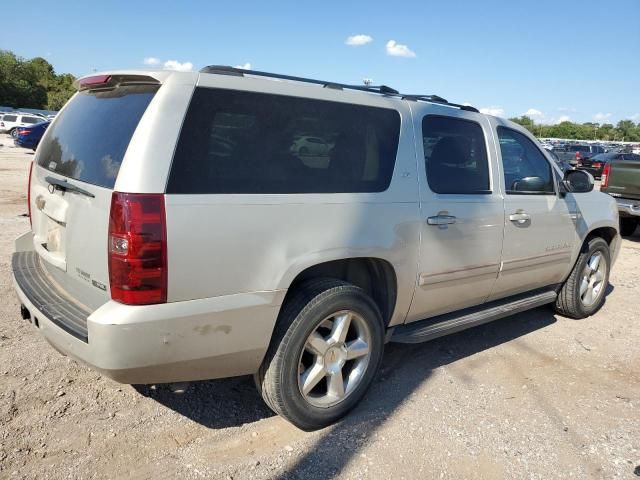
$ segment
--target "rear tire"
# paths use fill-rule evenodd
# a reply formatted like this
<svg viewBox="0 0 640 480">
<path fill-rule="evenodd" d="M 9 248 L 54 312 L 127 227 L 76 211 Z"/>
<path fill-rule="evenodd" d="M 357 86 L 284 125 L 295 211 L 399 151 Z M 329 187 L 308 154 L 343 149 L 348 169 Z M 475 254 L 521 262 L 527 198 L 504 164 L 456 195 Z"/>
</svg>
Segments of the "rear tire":
<svg viewBox="0 0 640 480">
<path fill-rule="evenodd" d="M 302 284 L 283 307 L 268 351 L 259 370 L 254 377 L 258 389 L 269 407 L 274 411 L 302 430 L 311 431 L 330 425 L 346 415 L 364 396 L 381 364 L 384 346 L 384 331 L 382 317 L 376 304 L 360 287 L 335 279 L 319 279 Z"/>
<path fill-rule="evenodd" d="M 600 237 L 594 237 L 584 244 L 572 271 L 560 291 L 555 303 L 555 311 L 561 315 L 576 319 L 586 318 L 596 312 L 603 305 L 610 271 L 610 251 L 608 243 Z"/>
<path fill-rule="evenodd" d="M 17 129 L 15 128 L 13 128 L 9 130 L 9 132 L 10 136 L 15 139 L 17 136 Z"/>
<path fill-rule="evenodd" d="M 639 222 L 636 218 L 626 217 L 620 217 L 620 232 L 621 236 L 629 236 L 633 235 L 637 227 Z"/>
</svg>

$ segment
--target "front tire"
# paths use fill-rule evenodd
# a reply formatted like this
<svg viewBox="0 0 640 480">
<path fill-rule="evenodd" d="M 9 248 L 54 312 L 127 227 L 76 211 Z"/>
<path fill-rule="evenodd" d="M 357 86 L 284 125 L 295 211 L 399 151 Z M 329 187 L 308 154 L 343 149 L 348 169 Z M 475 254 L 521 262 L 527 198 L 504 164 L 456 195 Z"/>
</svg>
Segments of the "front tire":
<svg viewBox="0 0 640 480">
<path fill-rule="evenodd" d="M 620 232 L 621 236 L 629 236 L 633 235 L 638 225 L 638 221 L 636 218 L 628 217 L 620 217 Z"/>
<path fill-rule="evenodd" d="M 256 383 L 266 403 L 277 413 L 302 430 L 311 431 L 330 425 L 346 415 L 364 396 L 381 364 L 384 345 L 384 330 L 381 314 L 373 300 L 359 287 L 339 280 L 329 279 L 319 279 L 301 285 L 283 308 L 268 351 L 259 370 L 255 376 Z"/>
<path fill-rule="evenodd" d="M 611 262 L 609 245 L 605 240 L 599 237 L 594 237 L 585 243 L 570 275 L 561 289 L 555 303 L 555 310 L 561 315 L 576 319 L 586 318 L 600 309 L 604 302 L 605 294 L 608 283 Z"/>
</svg>

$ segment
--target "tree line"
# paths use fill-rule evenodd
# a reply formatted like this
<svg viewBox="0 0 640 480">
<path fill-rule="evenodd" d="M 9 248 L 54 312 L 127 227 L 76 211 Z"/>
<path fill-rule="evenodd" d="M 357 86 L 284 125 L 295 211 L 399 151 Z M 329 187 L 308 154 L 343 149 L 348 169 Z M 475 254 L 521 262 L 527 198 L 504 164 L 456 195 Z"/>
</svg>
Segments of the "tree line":
<svg viewBox="0 0 640 480">
<path fill-rule="evenodd" d="M 536 124 L 533 119 L 525 115 L 510 119 L 526 128 L 536 136 L 540 138 L 558 138 L 584 140 L 595 140 L 618 141 L 640 142 L 640 123 L 637 124 L 630 120 L 621 120 L 615 125 L 608 123 L 601 124 L 592 122 L 581 123 L 583 124 L 566 121 L 553 125 Z"/>
<path fill-rule="evenodd" d="M 75 77 L 70 74 L 57 74 L 51 64 L 42 57 L 36 57 L 28 60 L 18 56 L 8 50 L 0 50 L 0 105 L 15 108 L 31 108 L 57 111 L 65 104 L 75 91 L 73 84 Z"/>
</svg>

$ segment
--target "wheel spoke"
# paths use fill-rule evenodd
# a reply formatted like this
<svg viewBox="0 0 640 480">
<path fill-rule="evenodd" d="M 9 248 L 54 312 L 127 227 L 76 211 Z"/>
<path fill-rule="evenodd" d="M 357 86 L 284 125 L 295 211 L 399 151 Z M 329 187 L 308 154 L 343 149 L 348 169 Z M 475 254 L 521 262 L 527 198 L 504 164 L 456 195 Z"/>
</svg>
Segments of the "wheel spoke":
<svg viewBox="0 0 640 480">
<path fill-rule="evenodd" d="M 367 355 L 369 352 L 369 345 L 362 339 L 359 338 L 351 342 L 346 346 L 347 350 L 347 355 L 346 359 L 351 360 Z"/>
<path fill-rule="evenodd" d="M 329 377 L 327 394 L 338 399 L 344 397 L 345 392 L 344 389 L 344 384 L 342 371 L 340 370 L 333 374 Z"/>
<path fill-rule="evenodd" d="M 595 284 L 602 282 L 604 279 L 604 275 L 602 271 L 599 270 L 594 273 L 592 278 Z"/>
<path fill-rule="evenodd" d="M 593 287 L 591 286 L 589 286 L 583 298 L 583 301 L 585 305 L 590 305 L 593 301 Z"/>
<path fill-rule="evenodd" d="M 313 354 L 317 356 L 323 356 L 326 352 L 329 346 L 325 339 L 316 331 L 312 333 L 309 337 L 305 346 L 308 351 Z"/>
<path fill-rule="evenodd" d="M 601 259 L 601 255 L 599 254 L 594 254 L 589 261 L 588 265 L 590 270 L 593 272 L 597 271 Z"/>
<path fill-rule="evenodd" d="M 344 343 L 351 323 L 352 315 L 349 311 L 346 313 L 342 314 L 335 317 L 332 330 L 330 337 L 337 343 Z"/>
<path fill-rule="evenodd" d="M 589 281 L 587 277 L 588 276 L 584 276 L 581 281 L 579 293 L 580 293 L 580 297 L 583 298 L 585 293 L 587 290 L 589 286 Z"/>
<path fill-rule="evenodd" d="M 326 376 L 326 372 L 323 366 L 320 362 L 316 362 L 304 372 L 301 378 L 302 388 L 302 393 L 306 395 Z"/>
</svg>

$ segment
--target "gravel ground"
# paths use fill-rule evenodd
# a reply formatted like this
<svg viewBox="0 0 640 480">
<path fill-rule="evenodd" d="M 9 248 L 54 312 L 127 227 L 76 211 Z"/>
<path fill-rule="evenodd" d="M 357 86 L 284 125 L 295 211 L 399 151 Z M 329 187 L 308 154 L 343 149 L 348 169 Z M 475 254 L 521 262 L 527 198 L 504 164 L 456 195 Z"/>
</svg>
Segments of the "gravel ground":
<svg viewBox="0 0 640 480">
<path fill-rule="evenodd" d="M 21 321 L 9 271 L 13 239 L 28 229 L 25 188 L 31 152 L 13 147 L 8 137 L 0 134 L 0 139 L 0 198 L 0 456 L 0 478 L 220 478 L 224 479 L 427 478 L 640 478 L 640 280 L 640 230 L 625 242 L 613 273 L 606 304 L 597 315 L 577 322 L 553 314 L 549 308 L 541 308 L 419 346 L 388 345 L 382 371 L 362 404 L 340 424 L 314 433 L 301 432 L 267 410 L 248 377 L 194 383 L 184 395 L 173 394 L 165 387 L 136 387 L 118 384 L 55 352 L 28 322 Z"/>
</svg>

